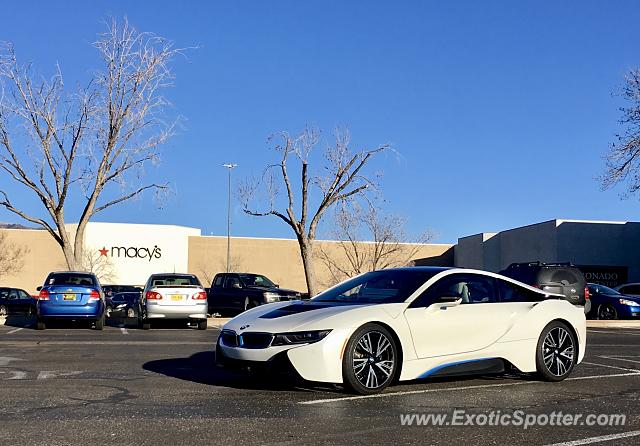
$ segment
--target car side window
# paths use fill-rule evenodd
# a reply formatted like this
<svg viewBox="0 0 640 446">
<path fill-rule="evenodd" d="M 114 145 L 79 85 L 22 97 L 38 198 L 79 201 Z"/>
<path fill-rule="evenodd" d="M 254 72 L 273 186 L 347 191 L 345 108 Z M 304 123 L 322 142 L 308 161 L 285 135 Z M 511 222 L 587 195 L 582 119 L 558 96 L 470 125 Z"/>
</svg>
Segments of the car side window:
<svg viewBox="0 0 640 446">
<path fill-rule="evenodd" d="M 19 298 L 22 299 L 28 299 L 31 297 L 25 291 L 21 290 L 18 291 L 19 295 Z"/>
<path fill-rule="evenodd" d="M 483 303 L 498 302 L 494 278 L 490 277 L 485 277 L 480 275 L 468 274 L 453 274 L 444 277 L 433 284 L 421 295 L 412 303 L 411 307 L 427 307 L 432 304 L 440 302 L 443 298 L 460 298 L 462 304 Z"/>
<path fill-rule="evenodd" d="M 621 293 L 626 294 L 632 294 L 637 295 L 635 294 L 640 294 L 640 286 L 636 285 L 631 285 L 623 287 L 620 291 Z"/>
<path fill-rule="evenodd" d="M 215 277 L 213 286 L 216 287 L 221 287 L 223 284 L 224 277 L 223 275 L 219 275 Z"/>
<path fill-rule="evenodd" d="M 513 283 L 500 279 L 495 279 L 498 285 L 500 296 L 500 302 L 533 302 L 545 299 L 543 295 L 526 289 Z"/>
<path fill-rule="evenodd" d="M 239 288 L 241 284 L 239 277 L 231 275 L 230 275 L 226 278 L 224 287 L 229 289 L 234 288 Z"/>
<path fill-rule="evenodd" d="M 18 300 L 18 295 L 17 290 L 13 289 L 9 292 L 8 298 L 13 300 L 14 299 Z"/>
</svg>

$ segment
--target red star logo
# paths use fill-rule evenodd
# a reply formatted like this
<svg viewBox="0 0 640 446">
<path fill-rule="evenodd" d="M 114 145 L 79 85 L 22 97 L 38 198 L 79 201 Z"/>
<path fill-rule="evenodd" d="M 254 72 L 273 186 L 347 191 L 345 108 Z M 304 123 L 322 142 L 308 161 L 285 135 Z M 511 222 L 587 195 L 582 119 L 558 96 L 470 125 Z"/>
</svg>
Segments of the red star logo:
<svg viewBox="0 0 640 446">
<path fill-rule="evenodd" d="M 103 248 L 99 250 L 99 251 L 101 255 L 101 256 L 105 256 L 106 257 L 108 253 L 108 251 L 103 245 Z"/>
</svg>

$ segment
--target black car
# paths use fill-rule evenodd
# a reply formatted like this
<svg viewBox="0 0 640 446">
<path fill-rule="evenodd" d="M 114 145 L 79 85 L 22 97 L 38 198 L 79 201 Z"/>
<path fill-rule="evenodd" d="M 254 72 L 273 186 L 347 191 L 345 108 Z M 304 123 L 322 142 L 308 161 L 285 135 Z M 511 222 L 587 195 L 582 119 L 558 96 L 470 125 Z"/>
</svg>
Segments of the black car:
<svg viewBox="0 0 640 446">
<path fill-rule="evenodd" d="M 106 298 L 106 317 L 109 318 L 118 317 L 137 318 L 140 310 L 140 303 L 142 292 L 121 292 L 112 295 Z"/>
<path fill-rule="evenodd" d="M 37 300 L 24 290 L 16 288 L 4 288 L 0 288 L 0 316 L 6 316 L 12 314 L 35 314 L 37 304 Z"/>
<path fill-rule="evenodd" d="M 141 293 L 143 289 L 141 286 L 127 285 L 102 285 L 102 289 L 106 297 L 110 297 L 118 293 L 129 292 L 136 292 Z"/>
<path fill-rule="evenodd" d="M 589 293 L 585 276 L 576 266 L 570 263 L 555 263 L 529 262 L 527 263 L 513 263 L 499 273 L 500 274 L 551 293 L 561 294 L 565 296 L 567 301 L 575 305 L 585 306 L 585 314 L 590 311 Z"/>
<path fill-rule="evenodd" d="M 210 314 L 221 313 L 238 313 L 262 304 L 290 300 L 297 300 L 301 299 L 301 293 L 292 290 L 282 289 L 264 275 L 249 273 L 220 273 L 215 276 L 208 294 L 208 305 Z"/>
</svg>

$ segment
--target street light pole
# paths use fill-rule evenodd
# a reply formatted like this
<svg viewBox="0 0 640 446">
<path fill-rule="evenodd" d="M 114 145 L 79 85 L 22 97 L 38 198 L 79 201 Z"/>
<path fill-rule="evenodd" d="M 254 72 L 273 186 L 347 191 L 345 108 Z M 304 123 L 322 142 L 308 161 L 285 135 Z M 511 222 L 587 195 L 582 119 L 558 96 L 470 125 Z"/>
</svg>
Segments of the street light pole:
<svg viewBox="0 0 640 446">
<path fill-rule="evenodd" d="M 230 236 L 231 218 L 230 214 L 231 208 L 231 171 L 238 165 L 234 164 L 227 163 L 222 165 L 224 167 L 228 169 L 228 196 L 227 219 L 227 253 L 226 272 L 229 273 L 230 271 Z"/>
</svg>

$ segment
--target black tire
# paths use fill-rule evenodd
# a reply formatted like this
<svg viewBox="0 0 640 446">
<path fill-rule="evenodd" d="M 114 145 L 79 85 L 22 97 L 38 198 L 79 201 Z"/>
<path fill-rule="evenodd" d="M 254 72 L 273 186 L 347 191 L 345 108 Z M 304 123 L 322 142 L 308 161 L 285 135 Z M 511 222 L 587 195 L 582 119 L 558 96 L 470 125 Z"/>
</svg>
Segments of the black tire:
<svg viewBox="0 0 640 446">
<path fill-rule="evenodd" d="M 606 320 L 613 320 L 618 319 L 617 311 L 615 307 L 609 304 L 602 304 L 598 306 L 597 313 L 597 319 Z"/>
<path fill-rule="evenodd" d="M 46 328 L 46 324 L 44 320 L 39 318 L 38 317 L 36 324 L 36 329 L 39 330 L 45 330 Z"/>
<path fill-rule="evenodd" d="M 374 323 L 368 323 L 359 328 L 351 337 L 346 345 L 343 360 L 343 380 L 346 389 L 353 392 L 364 395 L 379 393 L 387 387 L 394 381 L 399 368 L 400 355 L 394 338 L 387 328 Z"/>
<path fill-rule="evenodd" d="M 251 300 L 247 297 L 246 299 L 245 297 L 244 310 L 242 311 L 246 311 L 259 305 L 258 304 L 256 301 Z"/>
<path fill-rule="evenodd" d="M 4 305 L 0 305 L 0 316 L 7 316 L 8 314 L 8 310 L 6 306 Z"/>
<path fill-rule="evenodd" d="M 536 365 L 538 376 L 542 379 L 546 381 L 556 382 L 561 381 L 568 377 L 571 373 L 578 357 L 578 343 L 572 329 L 565 323 L 558 321 L 553 321 L 546 326 L 542 331 L 537 344 L 536 351 Z"/>
<path fill-rule="evenodd" d="M 142 320 L 141 325 L 140 323 L 140 328 L 143 330 L 150 330 L 151 326 L 150 321 L 148 320 Z"/>
<path fill-rule="evenodd" d="M 105 319 L 105 315 L 103 314 L 100 318 L 95 321 L 94 329 L 99 331 L 104 329 Z"/>
<path fill-rule="evenodd" d="M 207 328 L 207 319 L 202 320 L 198 321 L 197 326 L 198 330 L 206 330 Z"/>
</svg>

